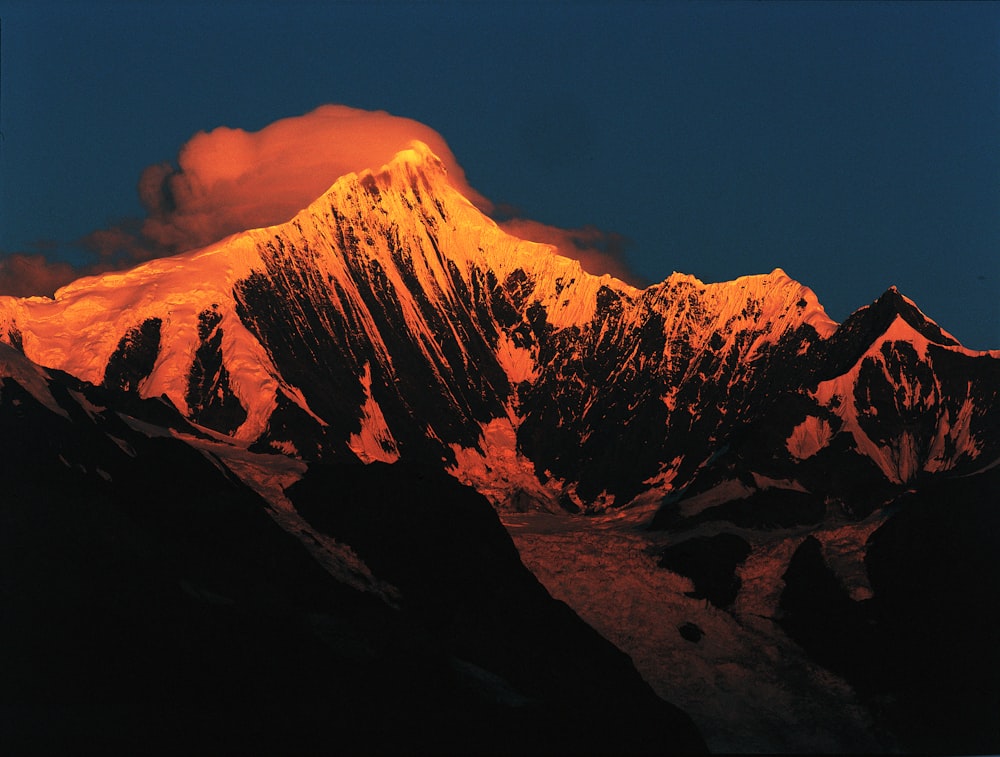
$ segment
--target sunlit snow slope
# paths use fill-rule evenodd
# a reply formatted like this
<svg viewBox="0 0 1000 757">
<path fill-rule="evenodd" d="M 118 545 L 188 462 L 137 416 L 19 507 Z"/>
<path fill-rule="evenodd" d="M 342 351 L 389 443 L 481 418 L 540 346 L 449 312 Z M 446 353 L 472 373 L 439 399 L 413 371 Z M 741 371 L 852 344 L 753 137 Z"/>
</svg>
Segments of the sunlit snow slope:
<svg viewBox="0 0 1000 757">
<path fill-rule="evenodd" d="M 709 285 L 681 273 L 641 291 L 609 276 L 593 276 L 549 246 L 518 239 L 503 232 L 450 185 L 441 162 L 422 143 L 414 143 L 381 169 L 343 176 L 322 196 L 286 224 L 241 233 L 204 249 L 147 263 L 131 270 L 78 280 L 49 298 L 0 298 L 0 337 L 39 365 L 58 368 L 88 382 L 146 397 L 164 396 L 194 422 L 266 450 L 312 459 L 409 460 L 443 466 L 502 506 L 518 508 L 597 508 L 659 498 L 690 483 L 739 430 L 768 416 L 778 398 L 797 397 L 803 410 L 780 444 L 795 460 L 812 459 L 842 435 L 893 483 L 997 456 L 986 437 L 995 425 L 996 353 L 970 353 L 941 333 L 888 324 L 878 336 L 846 324 L 838 330 L 809 290 L 780 271 Z M 986 366 L 986 378 L 938 380 L 941 370 L 962 377 L 971 364 Z M 932 406 L 920 428 L 891 422 Z M 868 417 L 877 403 L 879 432 Z"/>
</svg>

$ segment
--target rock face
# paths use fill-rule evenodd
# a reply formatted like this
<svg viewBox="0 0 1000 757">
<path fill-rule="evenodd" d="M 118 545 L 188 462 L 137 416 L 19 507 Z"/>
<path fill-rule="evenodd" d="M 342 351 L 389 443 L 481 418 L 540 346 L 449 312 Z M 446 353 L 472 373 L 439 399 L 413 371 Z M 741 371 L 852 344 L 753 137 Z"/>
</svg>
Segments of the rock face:
<svg viewBox="0 0 1000 757">
<path fill-rule="evenodd" d="M 16 752 L 60 753 L 81 747 L 112 753 L 242 752 L 257 753 L 360 753 L 578 752 L 593 749 L 615 753 L 703 751 L 704 745 L 688 717 L 655 696 L 624 656 L 546 593 L 524 566 L 487 500 L 440 472 L 363 465 L 317 466 L 289 491 L 296 504 L 321 531 L 312 535 L 305 521 L 289 529 L 294 512 L 277 513 L 212 454 L 214 442 L 162 401 L 132 399 L 126 414 L 115 393 L 33 365 L 10 347 L 0 344 L 0 458 L 4 463 L 0 515 L 0 584 L 6 608 L 0 619 L 4 674 L 0 683 L 0 728 L 5 746 Z M 321 540 L 330 533 L 323 563 L 303 543 Z M 261 457 L 244 451 L 245 465 Z"/>
<path fill-rule="evenodd" d="M 897 291 L 891 289 L 874 303 L 851 316 L 831 337 L 805 350 L 798 366 L 785 366 L 764 412 L 733 433 L 684 489 L 669 495 L 656 521 L 660 527 L 691 525 L 711 517 L 746 525 L 769 525 L 819 522 L 829 510 L 858 520 L 907 490 L 934 480 L 973 474 L 990 467 L 1000 456 L 1000 414 L 995 410 L 1000 383 L 1000 363 L 996 352 L 979 353 L 963 349 Z M 729 512 L 708 511 L 724 505 Z"/>
<path fill-rule="evenodd" d="M 820 498 L 851 500 L 863 489 L 869 500 L 848 505 L 869 509 L 889 490 L 935 474 L 968 472 L 997 458 L 997 354 L 966 351 L 894 289 L 837 328 L 808 289 L 779 271 L 711 285 L 680 273 L 642 291 L 607 276 L 593 277 L 549 247 L 507 236 L 452 187 L 438 159 L 418 142 L 382 169 L 344 177 L 287 224 L 236 235 L 211 247 L 116 273 L 81 280 L 59 291 L 55 300 L 0 298 L 0 336 L 37 363 L 144 397 L 166 396 L 189 419 L 234 438 L 310 460 L 405 460 L 442 466 L 504 508 L 599 510 L 698 490 L 710 468 L 754 426 L 768 426 L 752 440 L 755 452 L 776 458 L 770 464 Z M 831 467 L 844 474 L 828 481 Z"/>
<path fill-rule="evenodd" d="M 736 567 L 748 557 L 752 550 L 748 542 L 733 534 L 721 533 L 711 537 L 695 537 L 670 546 L 662 552 L 659 565 L 681 575 L 691 578 L 695 588 L 688 596 L 706 599 L 714 605 L 724 608 L 734 601 L 740 589 L 740 580 L 736 574 Z"/>
</svg>

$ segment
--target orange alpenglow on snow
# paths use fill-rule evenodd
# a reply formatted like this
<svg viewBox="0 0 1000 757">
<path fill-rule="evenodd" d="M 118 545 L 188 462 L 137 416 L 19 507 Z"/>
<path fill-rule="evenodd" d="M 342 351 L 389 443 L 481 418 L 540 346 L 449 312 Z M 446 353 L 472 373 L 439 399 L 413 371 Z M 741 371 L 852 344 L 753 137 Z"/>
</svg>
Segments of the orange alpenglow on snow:
<svg viewBox="0 0 1000 757">
<path fill-rule="evenodd" d="M 551 328 L 582 328 L 594 320 L 602 293 L 622 298 L 622 328 L 638 328 L 651 313 L 685 332 L 694 349 L 703 350 L 718 333 L 732 335 L 732 326 L 773 316 L 773 328 L 737 348 L 746 360 L 798 324 L 809 323 L 824 337 L 835 328 L 811 291 L 779 271 L 709 286 L 688 275 L 676 274 L 644 293 L 613 277 L 587 274 L 577 260 L 557 254 L 554 246 L 521 240 L 505 232 L 456 189 L 447 165 L 426 145 L 416 141 L 377 170 L 348 173 L 285 224 L 241 232 L 206 247 L 146 262 L 132 269 L 79 280 L 57 291 L 54 299 L 0 297 L 0 334 L 15 333 L 25 354 L 39 364 L 58 368 L 97 385 L 106 379 L 109 362 L 144 324 L 155 323 L 157 350 L 154 361 L 133 388 L 145 397 L 167 396 L 185 415 L 197 412 L 188 402 L 193 364 L 210 331 L 217 329 L 221 359 L 231 391 L 247 414 L 228 433 L 247 442 L 262 437 L 282 395 L 322 427 L 332 420 L 316 413 L 298 387 L 285 381 L 267 350 L 238 314 L 238 285 L 269 270 L 266 258 L 293 247 L 305 253 L 296 264 L 343 318 L 357 321 L 348 338 L 371 346 L 370 363 L 360 366 L 365 395 L 362 428 L 345 442 L 362 459 L 392 460 L 398 456 L 397 441 L 369 387 L 378 366 L 380 382 L 395 374 L 394 356 L 363 289 L 375 282 L 358 281 L 359 270 L 383 270 L 385 281 L 428 365 L 449 366 L 440 346 L 442 336 L 427 319 L 466 308 L 458 283 L 468 292 L 476 278 L 489 273 L 498 283 L 524 275 L 526 300 L 543 306 Z M 516 420 L 504 415 L 487 424 L 485 449 L 453 449 L 466 463 L 462 477 L 502 501 L 508 492 L 491 490 L 498 482 L 477 478 L 476 471 L 503 467 L 520 488 L 531 470 L 511 458 Z M 535 381 L 541 368 L 537 351 L 500 332 L 493 357 L 509 385 Z M 374 262 L 351 270 L 347 250 L 330 235 L 345 231 L 349 219 L 360 219 L 352 255 Z M 694 320 L 677 289 L 704 299 L 704 313 Z M 232 171 L 216 169 L 214 186 L 234 184 Z M 668 408 L 675 402 L 676 386 L 662 400 Z M 405 248 L 408 261 L 394 259 Z M 468 458 L 474 454 L 482 458 L 482 466 Z M 655 360 L 671 361 L 668 353 Z"/>
<path fill-rule="evenodd" d="M 152 371 L 139 388 L 143 397 L 166 395 L 183 411 L 188 411 L 185 399 L 191 363 L 199 342 L 199 314 L 211 309 L 221 316 L 222 349 L 235 392 L 249 415 L 236 433 L 237 438 L 254 439 L 262 432 L 275 405 L 278 372 L 263 348 L 236 315 L 233 291 L 236 283 L 265 268 L 260 251 L 275 234 L 297 233 L 291 224 L 299 224 L 320 246 L 332 203 L 344 209 L 352 207 L 360 176 L 350 171 L 317 195 L 287 224 L 246 230 L 214 243 L 168 257 L 151 260 L 129 270 L 81 278 L 57 290 L 54 298 L 36 297 L 21 299 L 0 296 L 0 333 L 17 327 L 25 354 L 39 364 L 58 368 L 98 385 L 123 335 L 149 319 L 161 319 L 159 340 L 162 347 Z M 551 246 L 519 240 L 504 233 L 455 187 L 456 179 L 445 161 L 422 142 L 413 142 L 382 165 L 360 173 L 405 188 L 414 176 L 435 185 L 424 189 L 447 203 L 450 215 L 458 220 L 455 243 L 440 242 L 447 254 L 457 260 L 471 256 L 501 274 L 518 267 L 537 272 L 539 285 L 550 290 L 553 324 L 583 321 L 592 316 L 597 289 L 609 278 L 585 276 L 578 262 L 554 254 Z M 174 184 L 186 186 L 178 195 L 177 211 L 171 215 L 171 232 L 188 239 L 216 237 L 223 227 L 199 226 L 212 202 L 231 209 L 227 223 L 238 217 L 266 218 L 295 195 L 290 190 L 276 204 L 242 202 L 256 193 L 240 188 L 232 164 L 222 169 L 219 154 L 202 146 L 196 150 L 197 182 L 185 171 L 174 176 Z M 424 260 L 419 273 L 430 289 L 444 283 L 447 275 L 437 260 Z M 356 287 L 338 260 L 332 257 L 318 264 L 353 293 Z M 558 304 L 554 281 L 563 275 L 578 282 L 561 298 Z M 353 160 L 367 162 L 388 143 L 383 139 L 370 141 L 373 152 L 358 151 Z M 312 412 L 293 386 L 279 387 L 308 413 Z M 404 284 L 397 282 L 404 310 L 415 312 Z M 384 201 L 396 204 L 399 217 L 404 217 L 404 200 L 387 194 Z M 253 186 L 267 186 L 265 164 Z M 251 151 L 244 146 L 238 152 L 237 162 L 247 160 Z M 267 147 L 257 152 L 275 158 L 281 151 Z M 390 252 L 373 248 L 375 254 L 388 261 Z M 378 345 L 382 337 L 373 331 L 369 336 Z M 426 330 L 426 324 L 414 323 L 413 328 Z M 510 368 L 514 374 L 524 373 L 524 368 Z M 459 168 L 458 186 L 464 182 Z"/>
</svg>

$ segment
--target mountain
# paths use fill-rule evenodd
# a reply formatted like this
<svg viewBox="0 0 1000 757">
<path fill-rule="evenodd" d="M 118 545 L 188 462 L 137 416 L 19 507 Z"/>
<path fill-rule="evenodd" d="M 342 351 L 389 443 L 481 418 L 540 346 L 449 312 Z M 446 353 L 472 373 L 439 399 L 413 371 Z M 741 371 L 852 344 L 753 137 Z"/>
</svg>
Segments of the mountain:
<svg viewBox="0 0 1000 757">
<path fill-rule="evenodd" d="M 131 753 L 224 752 L 228 753 L 575 752 L 594 749 L 626 753 L 703 751 L 704 744 L 688 717 L 656 697 L 624 656 L 549 595 L 521 563 L 514 547 L 487 501 L 443 473 L 401 465 L 316 464 L 288 492 L 295 508 L 280 512 L 232 475 L 236 454 L 193 425 L 162 400 L 130 398 L 124 413 L 120 394 L 38 367 L 8 346 L 0 345 L 0 457 L 4 462 L 0 515 L 0 589 L 4 598 L 0 725 L 5 747 L 16 753 L 114 752 Z M 269 464 L 258 455 L 243 450 L 242 465 Z"/>
<path fill-rule="evenodd" d="M 267 689 L 292 690 L 292 670 L 311 669 L 308 681 L 261 733 L 277 745 L 293 730 L 306 750 L 318 744 L 328 701 L 352 746 L 386 709 L 408 713 L 377 748 L 451 750 L 494 741 L 509 749 L 688 750 L 704 746 L 687 717 L 651 694 L 681 705 L 714 749 L 884 751 L 935 743 L 943 751 L 1000 749 L 993 717 L 1000 673 L 981 603 L 996 597 L 996 473 L 1000 459 L 1000 351 L 968 351 L 895 288 L 837 325 L 811 291 L 779 270 L 712 285 L 679 272 L 645 290 L 587 272 L 552 247 L 509 236 L 450 185 L 442 164 L 423 144 L 415 143 L 382 168 L 345 176 L 286 224 L 239 233 L 208 247 L 72 283 L 49 298 L 0 298 L 0 394 L 7 530 L 7 592 L 22 609 L 3 628 L 15 649 L 44 627 L 43 649 L 13 667 L 5 703 L 23 686 L 34 693 L 10 713 L 27 740 L 40 720 L 80 699 L 93 678 L 116 708 L 136 686 L 144 701 L 164 702 L 147 682 L 165 676 L 168 699 L 188 687 L 242 693 L 220 722 L 206 723 L 203 703 L 172 705 L 194 733 L 232 734 L 265 717 Z M 163 728 L 162 716 L 145 709 L 131 738 Z M 112 658 L 123 644 L 122 664 L 107 671 L 83 654 L 90 648 Z M 645 684 L 625 658 L 556 600 L 561 600 L 633 658 Z M 259 685 L 247 679 L 281 639 Z M 63 736 L 91 732 L 63 718 Z M 432 736 L 402 743 L 421 722 Z M 227 644 L 235 629 L 249 629 L 240 647 Z M 202 681 L 217 654 L 225 664 Z"/>
<path fill-rule="evenodd" d="M 743 500 L 774 501 L 773 513 L 763 506 L 752 507 L 758 520 L 772 518 L 776 524 L 818 521 L 832 508 L 858 520 L 900 494 L 934 479 L 967 476 L 991 468 L 1000 458 L 1000 419 L 996 410 L 1000 388 L 1000 364 L 997 353 L 967 351 L 895 289 L 890 289 L 871 305 L 857 311 L 826 340 L 810 346 L 793 366 L 782 366 L 772 401 L 763 404 L 764 411 L 730 436 L 686 488 L 671 495 L 654 522 L 664 527 L 711 517 L 710 508 Z"/>
<path fill-rule="evenodd" d="M 380 170 L 348 175 L 287 224 L 236 235 L 205 249 L 151 262 L 129 271 L 82 279 L 58 291 L 54 300 L 0 298 L 0 335 L 34 361 L 98 385 L 151 397 L 164 396 L 191 421 L 262 449 L 285 452 L 308 461 L 408 461 L 441 465 L 504 508 L 589 510 L 657 500 L 683 489 L 746 426 L 771 417 L 777 403 L 789 405 L 788 454 L 809 460 L 829 442 L 852 449 L 855 467 L 876 466 L 889 484 L 902 485 L 917 475 L 967 470 L 996 458 L 996 354 L 966 351 L 893 290 L 839 327 L 827 317 L 813 293 L 780 271 L 709 285 L 681 273 L 645 290 L 583 272 L 577 262 L 504 233 L 449 185 L 443 165 L 417 142 Z M 895 398 L 876 420 L 864 412 L 890 395 Z M 909 387 L 926 394 L 894 397 Z"/>
</svg>

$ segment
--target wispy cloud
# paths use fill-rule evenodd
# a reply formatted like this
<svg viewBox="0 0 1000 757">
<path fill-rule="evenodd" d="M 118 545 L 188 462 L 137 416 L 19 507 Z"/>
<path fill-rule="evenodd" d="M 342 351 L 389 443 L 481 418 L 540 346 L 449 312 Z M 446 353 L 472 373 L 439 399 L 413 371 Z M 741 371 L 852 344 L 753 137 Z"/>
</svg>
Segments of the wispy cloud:
<svg viewBox="0 0 1000 757">
<path fill-rule="evenodd" d="M 585 271 L 597 275 L 608 274 L 637 286 L 641 286 L 645 283 L 631 271 L 627 263 L 626 252 L 630 244 L 629 238 L 614 232 L 607 232 L 590 225 L 577 229 L 564 229 L 523 218 L 511 218 L 497 223 L 508 234 L 524 239 L 554 245 L 561 255 L 579 260 Z"/>
</svg>

